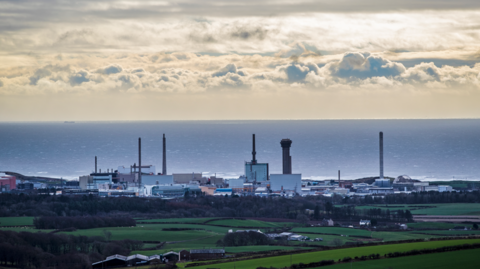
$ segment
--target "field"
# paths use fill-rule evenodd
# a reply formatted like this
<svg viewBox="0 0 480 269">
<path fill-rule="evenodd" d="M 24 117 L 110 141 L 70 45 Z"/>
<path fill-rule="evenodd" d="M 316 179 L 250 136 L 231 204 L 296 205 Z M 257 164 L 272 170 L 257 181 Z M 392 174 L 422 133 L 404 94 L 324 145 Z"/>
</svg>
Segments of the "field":
<svg viewBox="0 0 480 269">
<path fill-rule="evenodd" d="M 307 249 L 311 249 L 306 247 L 290 246 L 242 246 L 240 247 L 225 247 L 225 248 L 226 253 L 230 253 L 251 252 L 270 251 L 277 250 L 290 250 Z M 168 251 L 175 251 L 177 252 L 185 248 L 174 249 L 166 248 L 164 249 L 158 250 L 138 251 L 134 251 L 130 254 L 141 254 L 150 256 L 151 255 L 159 254 L 164 253 Z M 216 249 L 220 247 L 218 247 L 211 247 Z"/>
<path fill-rule="evenodd" d="M 470 227 L 473 225 L 461 225 L 452 223 L 436 222 L 419 222 L 415 223 L 409 223 L 407 224 L 409 228 L 418 229 L 449 229 L 453 228 L 457 226 L 466 226 Z"/>
<path fill-rule="evenodd" d="M 212 219 L 213 218 L 168 218 L 166 219 L 138 219 L 135 221 L 140 222 L 157 222 L 176 223 L 203 223 Z"/>
<path fill-rule="evenodd" d="M 0 220 L 0 226 L 22 226 L 33 225 L 33 221 L 34 217 L 1 217 Z"/>
<path fill-rule="evenodd" d="M 232 227 L 243 227 L 274 228 L 281 228 L 285 226 L 288 227 L 300 225 L 298 223 L 290 222 L 268 222 L 256 220 L 246 219 L 248 220 L 230 219 L 226 219 L 224 220 L 217 220 L 209 222 L 208 223 L 208 224 L 215 225 L 224 225 Z"/>
<path fill-rule="evenodd" d="M 318 268 L 341 269 L 349 269 L 353 268 L 360 269 L 373 269 L 396 268 L 423 269 L 452 268 L 477 268 L 479 267 L 477 255 L 480 255 L 480 249 L 474 249 L 472 250 L 465 250 L 450 252 L 429 254 L 396 258 L 375 260 L 370 261 L 347 263 L 334 265 L 326 267 L 320 267 Z"/>
<path fill-rule="evenodd" d="M 376 205 L 360 206 L 356 206 L 356 210 L 363 209 L 379 208 L 385 210 L 389 209 L 390 211 L 401 210 L 410 210 L 413 215 L 423 214 L 430 215 L 480 215 L 480 204 L 470 203 L 455 203 L 451 204 L 391 204 L 387 207 L 384 205 Z M 433 208 L 422 208 L 420 207 L 430 206 Z"/>
<path fill-rule="evenodd" d="M 463 240 L 435 241 L 431 241 L 416 243 L 411 243 L 387 245 L 375 246 L 370 246 L 314 252 L 305 253 L 272 257 L 256 259 L 235 262 L 235 264 L 231 262 L 195 267 L 199 269 L 214 268 L 225 269 L 234 267 L 238 269 L 256 268 L 260 266 L 267 267 L 273 266 L 279 268 L 290 266 L 291 263 L 304 263 L 317 262 L 321 260 L 338 260 L 348 256 L 352 257 L 365 255 L 376 254 L 384 255 L 384 254 L 392 252 L 402 252 L 417 249 L 432 248 L 436 248 L 444 246 L 448 246 L 477 243 L 480 243 L 480 239 Z"/>
</svg>

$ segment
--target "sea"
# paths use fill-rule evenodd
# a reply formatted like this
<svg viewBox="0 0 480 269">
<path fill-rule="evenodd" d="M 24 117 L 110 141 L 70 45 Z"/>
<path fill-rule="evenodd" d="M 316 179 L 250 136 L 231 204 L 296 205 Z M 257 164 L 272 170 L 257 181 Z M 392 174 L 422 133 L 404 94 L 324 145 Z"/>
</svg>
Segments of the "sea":
<svg viewBox="0 0 480 269">
<path fill-rule="evenodd" d="M 142 138 L 142 165 L 155 165 L 157 172 L 161 172 L 162 158 L 162 134 L 167 136 L 167 174 L 201 172 L 206 176 L 214 175 L 226 178 L 235 178 L 244 174 L 244 164 L 252 158 L 252 134 L 256 135 L 256 155 L 258 162 L 269 163 L 270 173 L 282 173 L 282 150 L 280 144 L 281 139 L 288 138 L 292 140 L 291 152 L 293 173 L 301 173 L 303 179 L 335 179 L 340 169 L 342 179 L 354 179 L 379 175 L 379 131 L 384 133 L 384 176 L 394 177 L 405 175 L 421 180 L 480 180 L 480 119 L 440 119 L 436 120 L 229 120 L 207 121 L 130 121 L 66 122 L 0 122 L 0 171 L 10 171 L 32 176 L 58 177 L 71 180 L 94 171 L 94 157 L 98 156 L 98 168 L 104 171 L 122 166 L 128 167 L 138 162 L 138 138 Z"/>
</svg>

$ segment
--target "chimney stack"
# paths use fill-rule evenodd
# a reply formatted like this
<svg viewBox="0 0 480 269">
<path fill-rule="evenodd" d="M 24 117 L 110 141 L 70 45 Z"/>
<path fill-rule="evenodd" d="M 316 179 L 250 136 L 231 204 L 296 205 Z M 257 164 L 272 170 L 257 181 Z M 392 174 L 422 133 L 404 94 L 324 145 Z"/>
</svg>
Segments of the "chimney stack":
<svg viewBox="0 0 480 269">
<path fill-rule="evenodd" d="M 162 171 L 162 175 L 166 175 L 167 174 L 166 157 L 166 138 L 164 133 L 163 136 L 163 158 Z"/>
<path fill-rule="evenodd" d="M 380 132 L 379 135 L 379 140 L 380 158 L 380 179 L 383 179 L 384 177 L 383 157 L 383 132 Z"/>
<path fill-rule="evenodd" d="M 139 173 L 138 171 L 139 175 L 138 179 L 139 181 L 139 187 L 141 187 L 141 175 L 142 177 L 141 168 L 141 138 L 139 138 L 138 141 L 138 149 L 139 159 L 139 163 L 138 168 L 139 166 Z"/>
<path fill-rule="evenodd" d="M 339 186 L 341 189 L 341 183 L 340 170 L 338 170 L 338 178 Z"/>
<path fill-rule="evenodd" d="M 250 163 L 255 164 L 257 163 L 256 157 L 255 142 L 255 134 L 253 134 L 252 137 L 253 141 L 252 139 L 252 162 Z"/>
<path fill-rule="evenodd" d="M 95 173 L 97 173 L 97 156 L 95 156 Z"/>
<path fill-rule="evenodd" d="M 283 174 L 292 174 L 292 165 L 290 153 L 290 149 L 292 142 L 290 139 L 282 139 L 280 143 L 282 148 L 283 164 Z"/>
</svg>

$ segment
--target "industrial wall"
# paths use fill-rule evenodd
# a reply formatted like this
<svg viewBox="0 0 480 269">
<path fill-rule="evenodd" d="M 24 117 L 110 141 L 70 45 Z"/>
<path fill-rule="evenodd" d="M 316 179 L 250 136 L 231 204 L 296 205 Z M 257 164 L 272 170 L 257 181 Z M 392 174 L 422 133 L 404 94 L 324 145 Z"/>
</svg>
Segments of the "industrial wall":
<svg viewBox="0 0 480 269">
<path fill-rule="evenodd" d="M 230 179 L 229 182 L 229 188 L 236 189 L 243 189 L 244 187 L 244 181 L 241 177 L 240 179 Z"/>
<path fill-rule="evenodd" d="M 188 183 L 191 181 L 202 181 L 202 173 L 189 173 L 185 174 L 173 174 L 173 179 L 176 184 Z"/>
<path fill-rule="evenodd" d="M 301 191 L 301 174 L 271 174 L 270 177 L 270 187 L 272 191 L 281 191 L 283 186 L 283 190 L 286 190 L 295 191 L 298 193 L 302 192 Z"/>
<path fill-rule="evenodd" d="M 142 184 L 147 185 L 170 185 L 174 183 L 172 175 L 143 175 L 142 178 Z"/>
<path fill-rule="evenodd" d="M 266 163 L 261 163 L 253 164 L 249 162 L 245 163 L 245 177 L 246 175 L 248 181 L 251 182 L 256 181 L 260 182 L 261 181 L 267 181 L 268 179 L 268 164 Z"/>
</svg>

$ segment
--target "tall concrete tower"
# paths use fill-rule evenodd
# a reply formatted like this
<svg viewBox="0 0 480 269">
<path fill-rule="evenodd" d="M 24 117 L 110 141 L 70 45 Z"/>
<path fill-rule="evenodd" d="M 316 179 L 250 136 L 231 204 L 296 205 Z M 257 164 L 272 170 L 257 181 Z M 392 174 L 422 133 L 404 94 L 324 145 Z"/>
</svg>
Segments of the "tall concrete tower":
<svg viewBox="0 0 480 269">
<path fill-rule="evenodd" d="M 290 149 L 292 142 L 290 139 L 282 139 L 280 143 L 282 148 L 283 164 L 283 174 L 292 174 L 292 165 L 290 153 Z"/>
<path fill-rule="evenodd" d="M 166 157 L 166 138 L 164 133 L 163 136 L 163 158 L 162 171 L 162 175 L 166 175 L 167 174 Z"/>
<path fill-rule="evenodd" d="M 255 134 L 253 134 L 252 137 L 252 159 L 251 164 L 257 164 L 256 156 L 255 141 Z"/>
<path fill-rule="evenodd" d="M 383 157 L 383 132 L 380 132 L 379 135 L 379 140 L 380 160 L 380 179 L 382 179 L 384 178 L 384 174 Z"/>
<path fill-rule="evenodd" d="M 139 138 L 138 141 L 138 149 L 139 159 L 139 163 L 138 168 L 139 166 L 139 173 L 138 171 L 139 175 L 138 177 L 139 183 L 139 187 L 141 187 L 141 179 L 142 175 L 141 170 L 141 138 Z"/>
<path fill-rule="evenodd" d="M 97 156 L 95 156 L 95 173 L 97 173 Z"/>
</svg>

